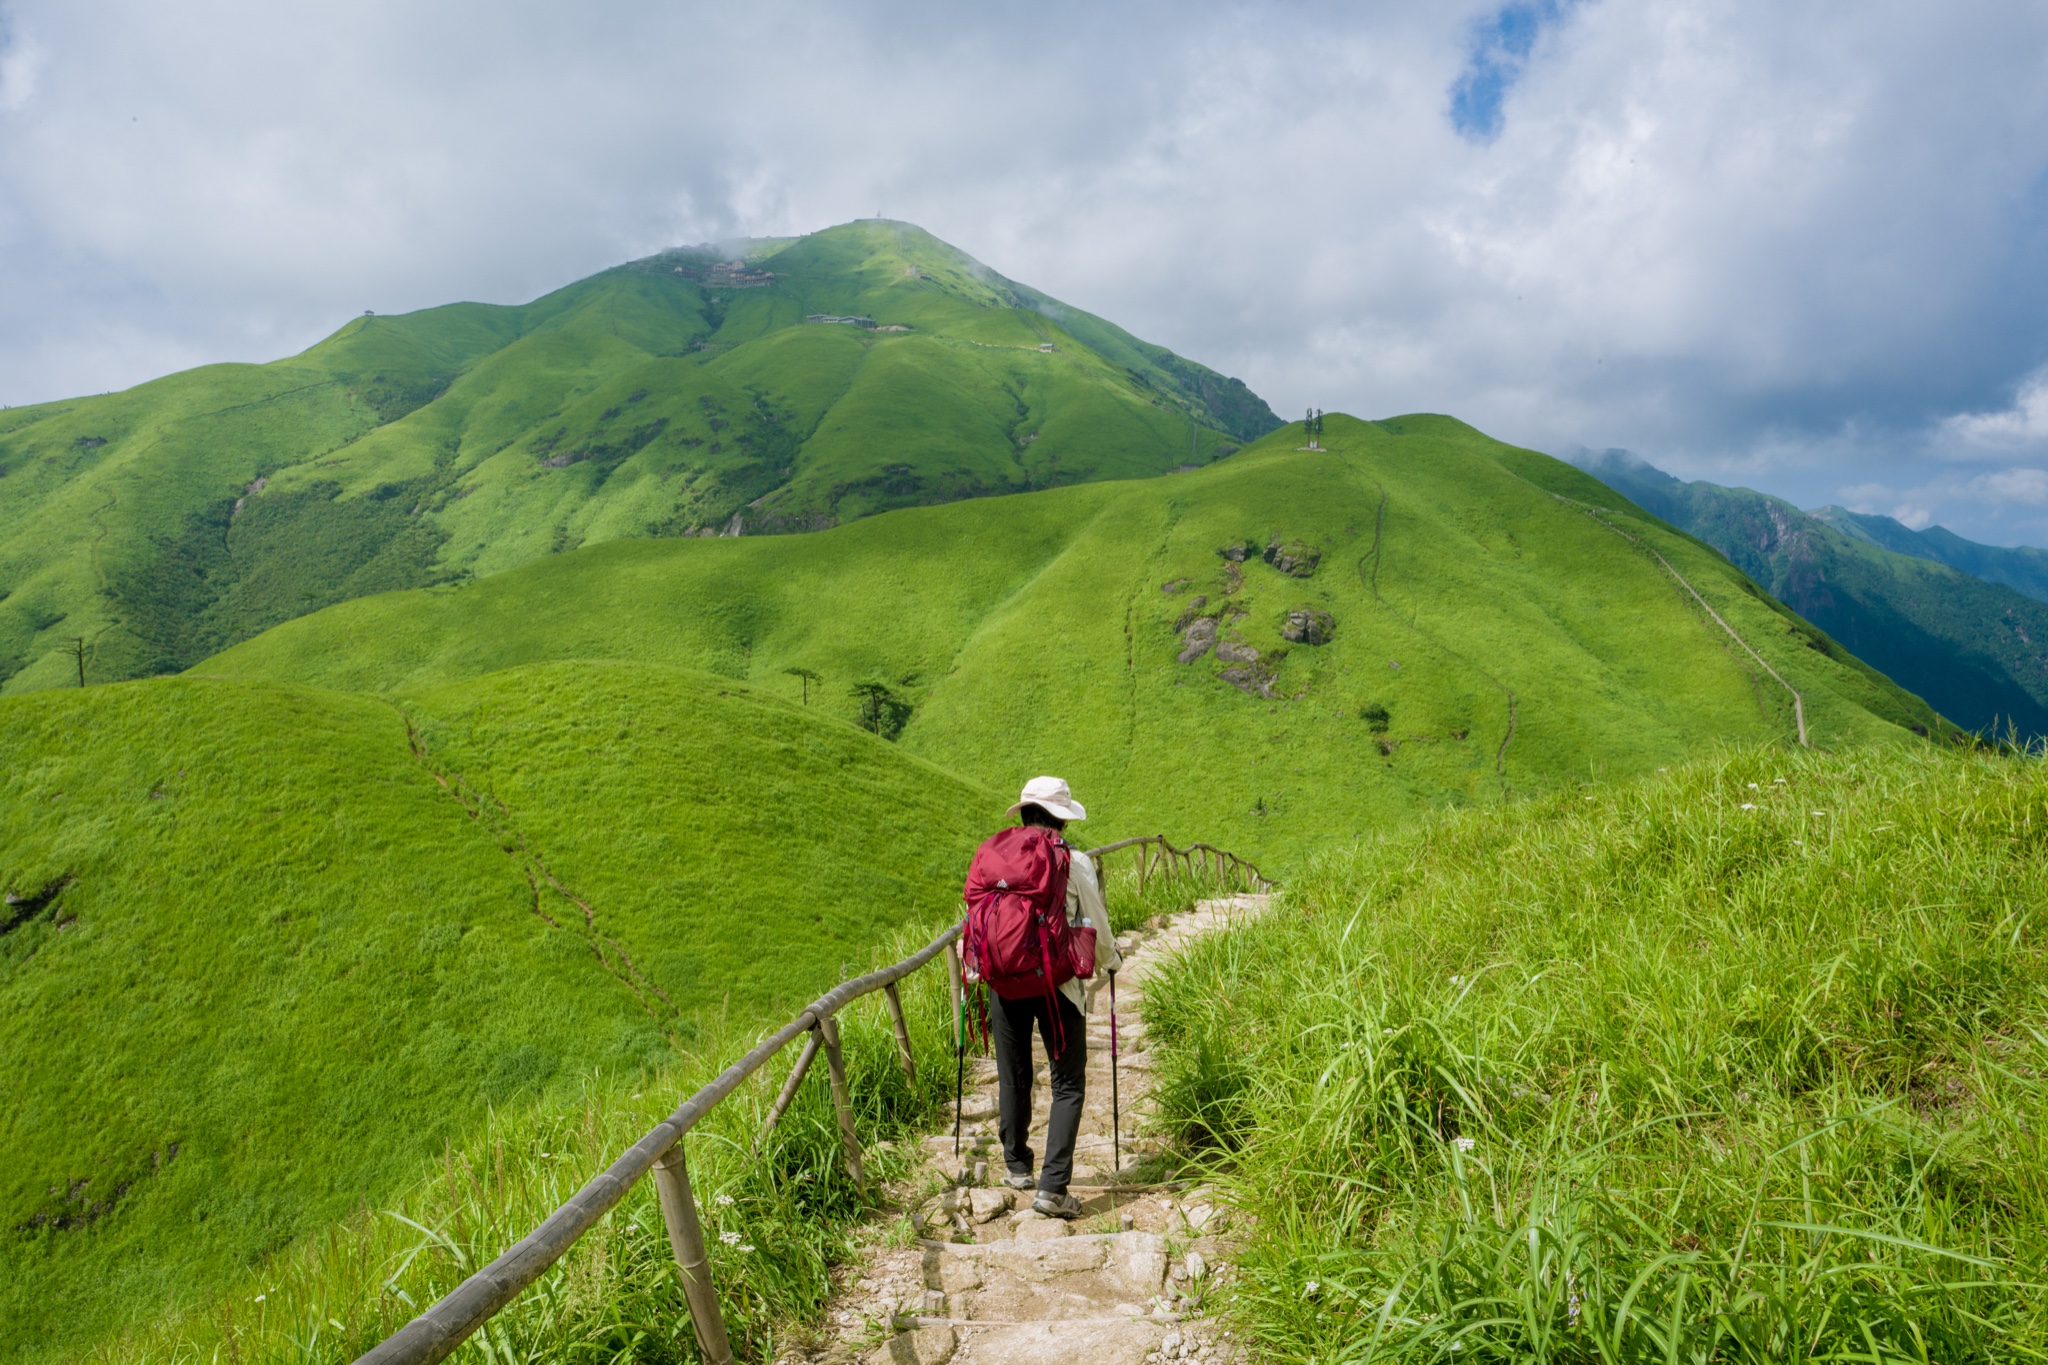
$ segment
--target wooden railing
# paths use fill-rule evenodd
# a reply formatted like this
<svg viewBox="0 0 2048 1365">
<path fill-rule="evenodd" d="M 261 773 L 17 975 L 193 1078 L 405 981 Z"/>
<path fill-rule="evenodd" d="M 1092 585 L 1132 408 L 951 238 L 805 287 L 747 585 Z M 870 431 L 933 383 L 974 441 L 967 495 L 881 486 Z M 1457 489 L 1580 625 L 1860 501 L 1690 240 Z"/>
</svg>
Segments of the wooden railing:
<svg viewBox="0 0 2048 1365">
<path fill-rule="evenodd" d="M 1275 884 L 1250 863 L 1229 852 L 1199 841 L 1184 849 L 1175 848 L 1162 834 L 1125 839 L 1088 852 L 1088 856 L 1099 864 L 1105 855 L 1128 849 L 1136 849 L 1138 886 L 1141 894 L 1150 876 L 1203 873 L 1215 876 L 1226 890 L 1258 895 L 1275 890 Z"/>
<path fill-rule="evenodd" d="M 827 992 L 688 1099 L 520 1241 L 386 1340 L 359 1357 L 355 1365 L 429 1365 L 442 1360 L 559 1260 L 580 1237 L 603 1219 L 650 1170 L 702 1356 L 708 1365 L 732 1365 L 732 1349 L 709 1271 L 709 1260 L 681 1139 L 694 1125 L 799 1035 L 809 1036 L 756 1141 L 757 1149 L 790 1105 L 818 1052 L 824 1052 L 847 1173 L 864 1194 L 866 1183 L 835 1015 L 848 1004 L 877 990 L 885 994 L 903 1070 L 914 1079 L 915 1062 L 897 983 L 946 952 L 956 1014 L 965 998 L 956 942 L 963 926 L 956 922 L 918 952 L 892 965 L 848 981 Z M 1161 836 L 1141 836 L 1090 850 L 1091 858 L 1137 848 L 1141 889 L 1149 876 L 1214 872 L 1227 887 L 1269 892 L 1274 885 L 1247 862 L 1204 843 L 1177 850 Z"/>
</svg>

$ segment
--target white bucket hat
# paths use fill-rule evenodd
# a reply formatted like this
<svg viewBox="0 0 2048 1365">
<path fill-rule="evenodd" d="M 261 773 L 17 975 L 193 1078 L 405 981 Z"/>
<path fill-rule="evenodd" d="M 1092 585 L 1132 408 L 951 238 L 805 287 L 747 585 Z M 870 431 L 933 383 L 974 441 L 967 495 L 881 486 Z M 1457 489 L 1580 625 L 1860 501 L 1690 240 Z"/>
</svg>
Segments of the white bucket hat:
<svg viewBox="0 0 2048 1365">
<path fill-rule="evenodd" d="M 1025 805 L 1037 805 L 1059 819 L 1071 821 L 1086 819 L 1086 809 L 1073 799 L 1068 783 L 1062 778 L 1051 776 L 1038 776 L 1026 783 L 1017 802 L 1010 807 L 1008 813 L 1015 816 Z"/>
</svg>

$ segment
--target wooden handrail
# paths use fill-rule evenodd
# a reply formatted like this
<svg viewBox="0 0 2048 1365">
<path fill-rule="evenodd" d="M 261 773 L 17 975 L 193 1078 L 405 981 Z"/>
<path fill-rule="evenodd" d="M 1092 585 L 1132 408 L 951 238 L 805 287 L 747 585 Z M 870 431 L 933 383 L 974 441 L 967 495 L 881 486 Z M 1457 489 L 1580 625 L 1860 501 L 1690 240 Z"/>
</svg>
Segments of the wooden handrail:
<svg viewBox="0 0 2048 1365">
<path fill-rule="evenodd" d="M 355 1365 L 433 1365 L 445 1358 L 561 1258 L 576 1241 L 609 1213 L 650 1169 L 656 1174 L 663 1214 L 702 1352 L 709 1365 L 731 1365 L 731 1347 L 708 1275 L 708 1259 L 683 1156 L 682 1137 L 715 1106 L 800 1035 L 813 1035 L 798 1069 L 778 1099 L 769 1127 L 792 1097 L 803 1070 L 822 1042 L 832 1074 L 834 1103 L 850 1176 L 865 1184 L 833 1016 L 855 999 L 885 989 L 906 1074 L 914 1070 L 896 984 L 954 945 L 964 925 L 956 921 L 915 954 L 892 965 L 848 981 L 827 992 L 690 1097 L 520 1241 L 391 1336 L 359 1357 Z M 1157 847 L 1158 864 L 1191 872 L 1196 854 L 1212 854 L 1219 875 L 1242 872 L 1251 888 L 1270 890 L 1274 885 L 1250 864 L 1204 842 L 1177 850 L 1160 835 L 1126 839 L 1087 852 L 1091 858 L 1141 845 L 1140 886 Z"/>
<path fill-rule="evenodd" d="M 1151 870 L 1156 867 L 1170 866 L 1182 872 L 1192 872 L 1198 860 L 1206 864 L 1228 885 L 1236 878 L 1247 892 L 1260 893 L 1271 892 L 1277 885 L 1254 865 L 1232 853 L 1203 842 L 1196 842 L 1185 849 L 1175 848 L 1163 834 L 1128 838 L 1088 851 L 1088 856 L 1099 861 L 1103 855 L 1134 847 L 1139 847 L 1138 872 L 1141 892 Z"/>
</svg>

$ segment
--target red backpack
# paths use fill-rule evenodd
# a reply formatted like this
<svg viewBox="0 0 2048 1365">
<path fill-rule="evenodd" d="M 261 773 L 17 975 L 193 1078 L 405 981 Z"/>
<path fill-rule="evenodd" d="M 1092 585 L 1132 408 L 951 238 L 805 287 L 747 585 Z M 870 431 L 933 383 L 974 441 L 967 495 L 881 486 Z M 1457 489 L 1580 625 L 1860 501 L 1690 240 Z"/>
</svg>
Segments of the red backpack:
<svg viewBox="0 0 2048 1365">
<path fill-rule="evenodd" d="M 1066 919 L 1066 890 L 1071 859 L 1068 845 L 1052 830 L 1030 825 L 1003 829 L 985 841 L 975 852 L 962 894 L 969 911 L 962 940 L 963 964 L 970 980 L 984 980 L 996 994 L 1008 1000 L 1049 994 L 1067 980 L 1093 976 L 1096 932 L 1092 926 L 1071 926 Z"/>
</svg>

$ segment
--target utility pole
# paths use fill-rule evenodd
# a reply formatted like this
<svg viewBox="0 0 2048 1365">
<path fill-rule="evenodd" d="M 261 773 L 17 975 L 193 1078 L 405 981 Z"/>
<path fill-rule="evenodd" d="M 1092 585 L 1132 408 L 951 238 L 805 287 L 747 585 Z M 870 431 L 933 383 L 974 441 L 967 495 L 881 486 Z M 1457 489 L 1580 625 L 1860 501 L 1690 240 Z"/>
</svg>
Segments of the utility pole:
<svg viewBox="0 0 2048 1365">
<path fill-rule="evenodd" d="M 72 638 L 72 643 L 76 659 L 77 668 L 78 684 L 81 689 L 86 686 L 85 671 L 85 652 L 86 640 L 84 636 Z"/>
</svg>

